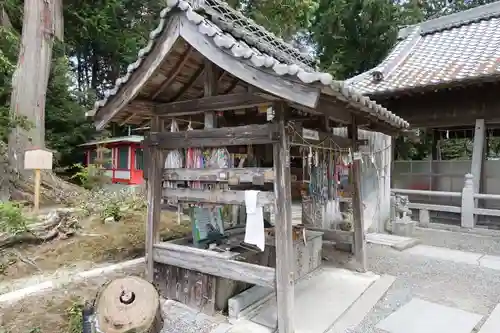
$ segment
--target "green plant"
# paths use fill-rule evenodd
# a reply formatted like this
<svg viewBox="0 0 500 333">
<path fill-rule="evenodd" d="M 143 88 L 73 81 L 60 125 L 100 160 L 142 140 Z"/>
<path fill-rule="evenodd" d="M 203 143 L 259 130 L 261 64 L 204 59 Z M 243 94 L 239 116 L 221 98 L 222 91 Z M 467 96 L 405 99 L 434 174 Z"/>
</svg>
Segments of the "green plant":
<svg viewBox="0 0 500 333">
<path fill-rule="evenodd" d="M 68 333 L 81 333 L 83 329 L 82 314 L 83 306 L 82 302 L 78 301 L 74 301 L 71 305 L 71 306 L 66 309 L 66 315 L 68 318 Z"/>
<path fill-rule="evenodd" d="M 108 202 L 104 209 L 101 213 L 101 217 L 103 220 L 109 217 L 113 217 L 114 220 L 117 221 L 121 220 L 124 216 L 124 214 L 122 211 L 121 207 L 120 202 L 115 201 L 111 201 L 109 202 Z"/>
<path fill-rule="evenodd" d="M 0 231 L 9 233 L 10 234 L 17 234 L 26 231 L 26 227 L 29 220 L 23 213 L 21 208 L 18 204 L 11 202 L 0 202 Z"/>
<path fill-rule="evenodd" d="M 96 165 L 94 164 L 89 164 L 88 166 L 84 166 L 80 163 L 72 165 L 78 171 L 70 178 L 75 180 L 79 183 L 85 188 L 90 190 L 102 187 L 102 186 L 111 182 L 110 178 L 104 174 L 104 170 Z"/>
</svg>

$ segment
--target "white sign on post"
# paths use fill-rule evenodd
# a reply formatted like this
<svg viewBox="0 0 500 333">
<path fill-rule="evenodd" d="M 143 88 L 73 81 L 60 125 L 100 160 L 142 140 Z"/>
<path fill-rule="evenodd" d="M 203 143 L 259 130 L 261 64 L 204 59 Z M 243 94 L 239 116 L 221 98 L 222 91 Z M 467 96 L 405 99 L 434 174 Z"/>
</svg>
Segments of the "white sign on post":
<svg viewBox="0 0 500 333">
<path fill-rule="evenodd" d="M 36 213 L 39 209 L 40 190 L 41 180 L 41 170 L 51 170 L 53 166 L 53 154 L 51 151 L 44 149 L 37 148 L 25 151 L 24 160 L 24 168 L 27 170 L 34 170 L 35 174 L 34 205 L 34 210 Z"/>
<path fill-rule="evenodd" d="M 25 152 L 24 163 L 24 168 L 27 170 L 51 170 L 53 166 L 53 152 L 43 149 L 32 149 Z"/>
</svg>

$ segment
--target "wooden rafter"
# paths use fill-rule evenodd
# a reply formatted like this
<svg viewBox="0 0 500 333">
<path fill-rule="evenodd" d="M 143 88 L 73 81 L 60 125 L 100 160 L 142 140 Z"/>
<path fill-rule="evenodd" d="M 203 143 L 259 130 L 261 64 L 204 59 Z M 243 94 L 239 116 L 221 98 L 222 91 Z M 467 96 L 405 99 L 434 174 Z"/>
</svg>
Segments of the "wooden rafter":
<svg viewBox="0 0 500 333">
<path fill-rule="evenodd" d="M 124 119 L 119 125 L 122 126 L 124 125 L 132 119 L 136 114 L 135 112 L 132 112 L 129 116 Z"/>
<path fill-rule="evenodd" d="M 151 95 L 152 100 L 155 100 L 174 80 L 180 72 L 184 67 L 184 66 L 189 59 L 194 49 L 190 46 L 188 46 L 188 47 L 184 53 L 182 54 L 180 58 L 169 73 L 168 72 L 167 77 L 166 79 L 155 92 Z"/>
<path fill-rule="evenodd" d="M 186 22 L 186 24 L 182 24 L 181 35 L 184 40 L 195 48 L 208 60 L 212 62 L 222 69 L 228 72 L 233 76 L 239 78 L 243 81 L 271 94 L 307 107 L 316 108 L 321 91 L 318 86 L 289 80 L 286 76 L 279 76 L 263 69 L 257 70 L 253 67 L 228 53 L 223 52 L 220 48 L 215 45 L 211 37 L 200 34 L 196 25 Z M 187 18 L 181 17 L 181 21 L 187 21 Z"/>
<path fill-rule="evenodd" d="M 269 96 L 262 96 L 249 93 L 239 93 L 235 94 L 232 94 L 209 96 L 191 100 L 179 101 L 157 105 L 154 111 L 156 115 L 167 116 L 173 116 L 188 115 L 211 111 L 218 111 L 242 109 L 272 104 L 273 98 Z"/>
<path fill-rule="evenodd" d="M 179 99 L 181 97 L 188 91 L 205 71 L 205 66 L 201 65 L 196 71 L 192 77 L 189 80 L 179 91 L 176 95 L 169 100 L 169 102 L 172 102 Z"/>
<path fill-rule="evenodd" d="M 238 78 L 235 78 L 231 83 L 227 89 L 223 92 L 223 94 L 227 94 L 234 90 L 237 85 L 240 81 Z"/>
</svg>

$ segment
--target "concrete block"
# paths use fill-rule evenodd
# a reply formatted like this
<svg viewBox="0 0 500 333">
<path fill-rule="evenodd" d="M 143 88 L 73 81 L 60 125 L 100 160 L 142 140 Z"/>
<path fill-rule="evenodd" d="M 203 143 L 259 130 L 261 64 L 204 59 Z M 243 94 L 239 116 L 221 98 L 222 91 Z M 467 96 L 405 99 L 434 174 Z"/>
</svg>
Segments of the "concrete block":
<svg viewBox="0 0 500 333">
<path fill-rule="evenodd" d="M 333 326 L 328 329 L 325 333 L 342 333 L 349 332 L 350 329 L 354 329 L 362 322 L 365 317 L 385 294 L 392 285 L 396 278 L 393 276 L 387 275 L 383 275 L 376 281 L 357 299 L 355 303 L 351 305 L 347 311 L 343 313 L 341 317 L 335 322 Z"/>
<path fill-rule="evenodd" d="M 413 235 L 416 224 L 416 221 L 414 221 L 409 218 L 403 218 L 392 222 L 392 233 L 395 235 L 406 237 L 410 237 Z"/>
<path fill-rule="evenodd" d="M 468 312 L 463 310 L 442 305 L 415 298 L 409 302 L 377 324 L 376 328 L 392 333 L 470 333 L 483 317 L 477 314 Z"/>
<path fill-rule="evenodd" d="M 230 318 L 239 318 L 242 312 L 257 302 L 265 298 L 269 295 L 273 293 L 273 290 L 274 289 L 260 286 L 255 286 L 233 297 L 228 300 L 228 313 Z"/>
<path fill-rule="evenodd" d="M 429 210 L 421 209 L 419 212 L 419 226 L 422 227 L 428 227 L 430 223 L 430 217 Z"/>
</svg>

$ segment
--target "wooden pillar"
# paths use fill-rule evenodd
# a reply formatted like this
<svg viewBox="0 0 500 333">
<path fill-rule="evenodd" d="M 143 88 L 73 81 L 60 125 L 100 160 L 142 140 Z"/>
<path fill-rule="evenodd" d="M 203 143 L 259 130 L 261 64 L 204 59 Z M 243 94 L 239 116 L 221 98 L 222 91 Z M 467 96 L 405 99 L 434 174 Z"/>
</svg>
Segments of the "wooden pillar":
<svg viewBox="0 0 500 333">
<path fill-rule="evenodd" d="M 335 169 L 334 157 L 334 152 L 330 149 L 327 154 L 328 154 L 328 199 L 331 200 L 335 199 L 335 186 L 333 182 L 332 183 L 332 179 Z M 326 115 L 325 124 L 325 131 L 330 135 L 332 135 L 332 129 L 330 126 L 329 118 Z"/>
<path fill-rule="evenodd" d="M 439 178 L 435 176 L 438 170 L 437 170 L 435 161 L 439 160 L 438 148 L 438 144 L 440 139 L 440 135 L 438 130 L 434 129 L 432 131 L 432 141 L 431 154 L 430 163 L 431 163 L 430 167 L 429 184 L 429 188 L 431 191 L 438 190 L 437 186 L 436 185 Z"/>
<path fill-rule="evenodd" d="M 275 172 L 275 181 L 274 185 L 275 197 L 275 217 L 276 251 L 276 284 L 278 327 L 278 332 L 283 333 L 294 333 L 294 328 L 293 315 L 294 301 L 293 250 L 292 229 L 291 196 L 290 155 L 287 135 L 285 129 L 285 118 L 286 104 L 279 102 L 274 105 L 275 111 L 275 117 L 274 121 L 278 124 L 280 136 L 280 141 L 273 146 L 273 165 Z"/>
<path fill-rule="evenodd" d="M 159 226 L 160 228 L 161 201 L 162 177 L 162 173 L 164 162 L 162 151 L 156 146 L 145 147 L 149 151 L 148 154 L 149 161 L 147 171 L 147 202 L 148 206 L 147 211 L 146 238 L 145 242 L 146 248 L 146 279 L 153 283 L 154 275 L 153 245 L 160 241 Z M 158 116 L 154 116 L 151 122 L 151 132 L 159 132 L 163 130 L 162 122 Z"/>
<path fill-rule="evenodd" d="M 212 62 L 205 58 L 205 67 L 204 97 L 214 96 L 217 95 L 217 81 L 218 81 L 216 73 L 217 72 L 217 68 Z M 204 123 L 205 128 L 214 128 L 218 127 L 216 121 L 216 116 L 215 111 L 210 111 L 204 113 L 205 118 Z"/>
<path fill-rule="evenodd" d="M 361 159 L 353 159 L 351 173 L 352 171 L 352 199 L 353 219 L 354 239 L 353 250 L 355 258 L 359 265 L 359 271 L 364 272 L 366 271 L 366 243 L 364 225 L 364 219 L 363 212 L 364 210 L 361 195 Z M 353 154 L 358 152 L 358 129 L 355 116 L 353 114 L 352 119 L 352 123 L 348 128 L 349 137 L 352 141 L 352 145 L 351 149 Z"/>
<path fill-rule="evenodd" d="M 338 212 L 336 210 L 338 206 L 336 203 L 337 184 L 336 181 L 334 183 L 335 165 L 334 161 L 335 157 L 335 154 L 333 150 L 328 150 L 327 155 L 327 170 L 328 192 L 328 201 L 325 207 L 325 212 L 323 220 L 326 224 L 324 222 L 323 227 L 325 229 L 334 229 L 336 228 L 335 224 L 338 223 L 334 219 Z M 327 134 L 332 136 L 332 129 L 330 126 L 330 121 L 328 116 L 325 116 L 325 124 L 324 129 Z"/>
</svg>

